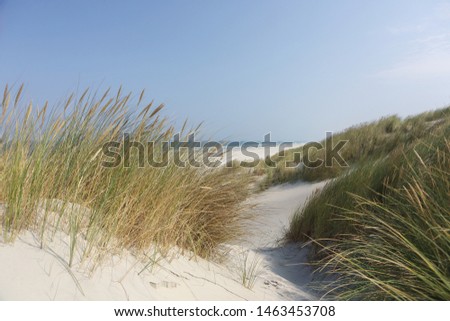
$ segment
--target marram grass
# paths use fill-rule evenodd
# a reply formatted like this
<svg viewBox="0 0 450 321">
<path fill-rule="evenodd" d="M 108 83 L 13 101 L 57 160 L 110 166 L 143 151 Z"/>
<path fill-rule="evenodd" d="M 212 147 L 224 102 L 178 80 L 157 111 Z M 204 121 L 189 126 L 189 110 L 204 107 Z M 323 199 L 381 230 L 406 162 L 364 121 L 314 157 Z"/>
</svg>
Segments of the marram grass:
<svg viewBox="0 0 450 321">
<path fill-rule="evenodd" d="M 440 146 L 427 146 L 431 151 L 415 154 L 416 160 L 407 160 L 402 185 L 395 187 L 388 186 L 386 192 L 377 201 L 355 195 L 356 207 L 344 211 L 342 219 L 349 224 L 355 225 L 357 231 L 333 243 L 324 250 L 330 255 L 322 261 L 339 277 L 329 290 L 343 300 L 356 298 L 384 300 L 388 299 L 401 300 L 450 300 L 450 142 L 445 139 L 445 144 Z"/>
<path fill-rule="evenodd" d="M 189 167 L 181 168 L 170 162 L 168 166 L 160 168 L 146 166 L 140 169 L 132 156 L 132 166 L 125 168 L 122 164 L 113 168 L 103 167 L 102 145 L 110 141 L 119 141 L 122 133 L 128 133 L 133 140 L 143 142 L 169 140 L 176 131 L 161 114 L 162 106 L 153 106 L 152 102 L 143 105 L 144 93 L 137 97 L 119 92 L 112 94 L 109 90 L 100 96 L 87 90 L 79 98 L 72 95 L 60 106 L 50 109 L 46 103 L 42 108 L 21 102 L 22 87 L 14 93 L 6 86 L 0 110 L 0 202 L 4 209 L 0 219 L 3 238 L 7 241 L 13 241 L 22 230 L 34 231 L 43 244 L 47 236 L 64 229 L 70 236 L 70 263 L 76 251 L 82 251 L 82 258 L 123 249 L 142 251 L 153 245 L 163 248 L 177 246 L 205 257 L 214 254 L 219 244 L 231 240 L 241 233 L 242 221 L 246 219 L 241 213 L 242 202 L 246 197 L 249 178 L 244 172 L 237 176 L 233 170 L 209 170 Z M 77 250 L 81 238 L 86 246 Z"/>
<path fill-rule="evenodd" d="M 442 127 L 410 146 L 402 148 L 382 159 L 366 163 L 331 182 L 320 192 L 312 196 L 308 203 L 294 215 L 287 236 L 287 240 L 296 241 L 311 239 L 317 244 L 316 262 L 321 269 L 332 274 L 335 281 L 321 289 L 327 298 L 377 300 L 450 300 L 450 158 L 449 123 L 446 119 Z"/>
<path fill-rule="evenodd" d="M 306 144 L 301 147 L 288 150 L 274 158 L 276 165 L 275 169 L 264 166 L 259 170 L 267 173 L 266 177 L 262 184 L 262 188 L 266 188 L 272 185 L 300 180 L 307 181 L 318 181 L 335 178 L 364 163 L 380 159 L 405 147 L 414 145 L 419 140 L 425 138 L 432 132 L 447 126 L 450 118 L 450 106 L 403 119 L 395 115 L 381 118 L 380 120 L 351 127 L 341 132 L 336 133 L 321 142 L 323 146 L 328 142 L 330 146 L 334 146 L 340 141 L 348 141 L 339 153 L 350 167 L 342 167 L 335 160 L 332 166 L 306 167 L 299 166 L 294 168 L 286 166 L 286 162 L 301 163 L 310 144 Z M 310 159 L 325 159 L 325 149 L 318 150 L 312 149 Z"/>
</svg>

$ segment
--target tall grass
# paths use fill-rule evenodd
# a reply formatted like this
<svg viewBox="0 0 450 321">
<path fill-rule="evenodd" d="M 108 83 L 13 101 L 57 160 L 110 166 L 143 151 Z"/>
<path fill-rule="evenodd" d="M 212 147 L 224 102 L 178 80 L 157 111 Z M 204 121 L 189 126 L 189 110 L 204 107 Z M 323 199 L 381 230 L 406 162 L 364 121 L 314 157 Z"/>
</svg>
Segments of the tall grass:
<svg viewBox="0 0 450 321">
<path fill-rule="evenodd" d="M 340 299 L 450 300 L 450 140 L 450 121 L 447 113 L 440 113 L 439 126 L 428 124 L 426 128 L 427 134 L 415 138 L 408 144 L 401 144 L 386 155 L 379 158 L 370 158 L 354 167 L 343 175 L 328 183 L 322 191 L 313 195 L 304 207 L 297 209 L 285 238 L 291 241 L 313 240 L 318 246 L 314 261 L 339 278 L 326 289 Z M 422 123 L 433 115 L 425 114 L 407 121 Z M 402 133 L 410 138 L 409 128 Z M 403 136 L 400 141 L 408 140 Z"/>
<path fill-rule="evenodd" d="M 361 159 L 338 177 L 327 184 L 322 191 L 311 196 L 307 203 L 296 211 L 291 221 L 290 227 L 287 233 L 287 239 L 294 241 L 304 241 L 311 238 L 315 239 L 332 238 L 339 234 L 352 231 L 352 225 L 336 220 L 345 208 L 354 208 L 356 204 L 353 194 L 372 199 L 380 199 L 380 195 L 384 194 L 387 186 L 396 186 L 402 182 L 401 178 L 405 171 L 410 170 L 403 164 L 411 159 L 417 149 L 424 144 L 433 146 L 439 141 L 450 135 L 450 108 L 445 108 L 442 112 L 438 111 L 427 113 L 407 119 L 401 126 L 408 127 L 410 122 L 417 123 L 424 123 L 427 129 L 415 129 L 421 133 L 409 144 L 404 143 L 412 134 L 407 127 L 403 132 L 404 137 L 395 140 L 401 142 L 395 147 L 387 147 L 379 146 L 380 151 L 371 156 Z M 427 124 L 424 119 L 434 119 L 432 115 L 441 117 L 438 124 Z M 353 150 L 353 140 L 349 140 L 347 150 Z M 355 142 L 356 148 L 360 147 L 362 138 Z M 373 130 L 359 128 L 358 132 Z M 375 140 L 369 137 L 363 136 L 367 141 Z M 371 150 L 379 149 L 372 146 Z M 350 133 L 347 137 L 354 136 Z"/>
<path fill-rule="evenodd" d="M 21 103 L 22 87 L 14 93 L 6 86 L 1 107 L 0 130 L 0 203 L 4 203 L 4 214 L 0 213 L 2 234 L 5 240 L 13 241 L 21 231 L 26 229 L 36 231 L 43 243 L 46 236 L 66 227 L 70 237 L 71 259 L 81 237 L 86 245 L 82 250 L 84 258 L 94 255 L 93 251 L 107 252 L 126 248 L 140 252 L 154 244 L 162 248 L 176 245 L 202 256 L 212 255 L 219 244 L 240 235 L 243 217 L 240 211 L 242 202 L 246 197 L 249 178 L 244 172 L 238 175 L 232 170 L 211 170 L 189 167 L 181 168 L 169 161 L 168 166 L 157 168 L 149 166 L 139 167 L 136 151 L 132 151 L 131 166 L 103 167 L 102 162 L 108 159 L 102 154 L 102 147 L 106 142 L 119 141 L 119 152 L 123 146 L 121 138 L 124 133 L 128 133 L 131 139 L 145 144 L 149 141 L 156 142 L 153 151 L 156 160 L 161 158 L 162 141 L 171 139 L 175 130 L 161 114 L 162 105 L 144 104 L 144 91 L 137 97 L 119 92 L 112 94 L 109 90 L 100 96 L 87 90 L 79 98 L 72 95 L 61 105 L 50 110 L 47 103 L 41 108 Z M 184 125 L 181 131 L 181 140 L 188 132 Z"/>
<path fill-rule="evenodd" d="M 342 213 L 341 220 L 345 223 L 354 227 L 354 231 L 325 246 L 324 252 L 329 254 L 320 262 L 340 277 L 328 288 L 341 299 L 398 300 L 450 300 L 450 141 L 444 139 L 436 144 L 421 146 L 415 153 L 405 160 L 403 176 L 399 185 L 395 186 L 388 185 L 379 199 L 375 199 L 354 195 L 355 206 L 347 209 Z"/>
<path fill-rule="evenodd" d="M 309 197 L 305 205 L 296 210 L 291 220 L 289 229 L 286 233 L 286 238 L 292 241 L 307 241 L 311 238 L 317 239 L 332 238 L 339 234 L 350 232 L 354 230 L 354 226 L 336 218 L 342 213 L 343 208 L 355 206 L 353 194 L 357 194 L 365 197 L 376 198 L 384 189 L 384 182 L 393 174 L 395 169 L 392 165 L 392 159 L 383 159 L 376 161 L 371 161 L 345 174 L 333 181 L 328 182 L 321 191 L 317 191 Z"/>
</svg>

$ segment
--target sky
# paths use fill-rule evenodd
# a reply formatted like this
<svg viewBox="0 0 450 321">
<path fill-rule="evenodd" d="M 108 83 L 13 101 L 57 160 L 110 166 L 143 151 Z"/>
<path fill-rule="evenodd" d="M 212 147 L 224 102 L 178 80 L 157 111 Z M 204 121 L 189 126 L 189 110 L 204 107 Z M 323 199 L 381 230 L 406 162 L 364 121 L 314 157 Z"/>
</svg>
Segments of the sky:
<svg viewBox="0 0 450 321">
<path fill-rule="evenodd" d="M 269 131 L 275 141 L 307 141 L 324 139 L 326 131 L 338 131 L 355 124 L 394 114 L 405 116 L 450 105 L 450 1 L 381 0 L 377 1 L 325 0 L 318 1 L 294 0 L 201 0 L 120 1 L 114 0 L 0 0 L 0 87 L 25 85 L 25 97 L 40 105 L 46 100 L 55 103 L 74 91 L 81 91 L 88 87 L 100 90 L 109 87 L 137 93 L 146 88 L 146 99 L 167 105 L 164 112 L 174 123 L 181 123 L 186 117 L 193 126 L 204 121 L 203 133 L 210 138 L 260 141 Z"/>
</svg>

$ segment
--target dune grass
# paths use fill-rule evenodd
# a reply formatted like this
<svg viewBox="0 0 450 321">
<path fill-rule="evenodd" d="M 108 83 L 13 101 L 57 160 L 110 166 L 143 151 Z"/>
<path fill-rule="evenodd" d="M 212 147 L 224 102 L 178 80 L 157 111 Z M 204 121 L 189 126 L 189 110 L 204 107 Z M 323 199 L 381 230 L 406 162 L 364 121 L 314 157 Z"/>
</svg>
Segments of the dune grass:
<svg viewBox="0 0 450 321">
<path fill-rule="evenodd" d="M 352 226 L 352 232 L 342 235 L 337 235 L 336 239 L 324 246 L 323 253 L 327 255 L 321 260 L 321 264 L 340 277 L 328 287 L 330 293 L 341 299 L 396 300 L 450 300 L 450 145 L 450 141 L 443 139 L 443 143 L 423 146 L 405 161 L 399 184 L 385 186 L 385 190 L 377 199 L 353 194 L 355 205 L 344 210 L 338 219 L 344 224 Z"/>
<path fill-rule="evenodd" d="M 313 261 L 319 266 L 337 276 L 337 280 L 328 286 L 325 292 L 340 299 L 395 300 L 450 300 L 450 140 L 450 109 L 446 108 L 406 119 L 392 127 L 391 134 L 395 134 L 396 147 L 371 144 L 371 153 L 354 163 L 352 167 L 327 184 L 322 191 L 312 195 L 305 206 L 296 210 L 285 238 L 289 241 L 302 242 L 312 240 L 317 246 Z M 362 145 L 357 141 L 357 147 Z"/>
<path fill-rule="evenodd" d="M 444 125 L 450 116 L 450 107 L 445 108 L 402 119 L 395 115 L 384 117 L 377 121 L 369 123 L 364 123 L 334 134 L 321 142 L 323 146 L 327 143 L 333 146 L 340 141 L 347 141 L 340 153 L 342 157 L 349 166 L 344 168 L 334 161 L 332 166 L 322 165 L 318 167 L 310 167 L 304 156 L 309 147 L 310 143 L 298 148 L 288 150 L 273 158 L 277 166 L 272 168 L 265 166 L 264 170 L 267 175 L 262 185 L 263 189 L 276 184 L 301 180 L 306 181 L 320 181 L 338 177 L 359 164 L 383 158 L 399 148 L 405 148 L 412 145 L 422 138 L 426 137 L 430 132 Z M 317 150 L 311 148 L 310 159 L 325 159 L 325 149 Z M 300 164 L 300 166 L 294 167 L 285 166 L 289 163 Z"/>
<path fill-rule="evenodd" d="M 394 139 L 400 143 L 395 147 L 387 147 L 382 144 L 376 149 L 373 144 L 371 150 L 379 150 L 370 157 L 359 159 L 348 169 L 342 172 L 340 176 L 326 185 L 321 192 L 311 196 L 305 206 L 297 210 L 291 222 L 291 226 L 287 234 L 288 239 L 295 241 L 299 240 L 304 241 L 310 238 L 319 239 L 333 237 L 351 231 L 351 225 L 333 220 L 334 216 L 341 214 L 344 208 L 352 208 L 356 205 L 353 195 L 357 195 L 368 198 L 380 199 L 388 186 L 396 186 L 402 182 L 401 178 L 404 172 L 409 170 L 404 165 L 424 144 L 433 146 L 450 135 L 450 107 L 430 113 L 425 113 L 415 117 L 407 118 L 401 126 L 407 129 L 401 131 L 406 137 Z M 411 122 L 425 124 L 423 129 L 417 130 L 422 134 L 412 134 L 408 128 Z M 359 132 L 364 131 L 378 133 L 369 129 L 363 129 L 363 125 L 357 127 Z M 347 151 L 352 150 L 353 140 L 349 140 Z M 359 148 L 363 139 L 359 138 L 355 144 Z M 353 134 L 346 135 L 343 131 L 342 136 L 348 137 L 357 136 Z M 411 136 L 415 136 L 410 143 L 405 143 Z M 430 119 L 434 119 L 433 123 L 429 123 Z M 350 134 L 355 130 L 351 127 Z M 440 117 L 437 122 L 435 117 Z M 368 126 L 373 128 L 373 123 Z"/>
<path fill-rule="evenodd" d="M 119 141 L 118 152 L 122 147 L 122 134 L 128 133 L 132 140 L 144 143 L 151 141 L 156 142 L 152 152 L 156 159 L 161 159 L 161 141 L 172 139 L 175 130 L 161 114 L 162 105 L 143 104 L 144 91 L 137 97 L 119 91 L 112 95 L 109 90 L 100 96 L 87 90 L 77 98 L 73 94 L 61 105 L 50 110 L 47 103 L 41 108 L 21 103 L 22 87 L 13 94 L 6 86 L 1 107 L 0 130 L 0 201 L 4 207 L 4 214 L 0 213 L 2 236 L 7 241 L 13 241 L 22 230 L 34 230 L 44 244 L 45 237 L 63 228 L 70 237 L 70 263 L 81 238 L 86 245 L 81 249 L 83 257 L 93 256 L 95 252 L 106 252 L 128 249 L 138 252 L 156 244 L 160 248 L 175 246 L 191 251 L 205 258 L 214 254 L 219 244 L 234 238 L 241 233 L 242 220 L 246 219 L 241 213 L 242 202 L 247 196 L 247 186 L 250 179 L 245 173 L 235 174 L 236 169 L 223 170 L 187 167 L 182 168 L 169 161 L 168 166 L 157 168 L 149 166 L 139 167 L 136 150 L 131 153 L 130 166 L 104 167 L 103 162 L 108 159 L 102 152 L 102 147 L 106 142 Z M 184 126 L 181 130 L 181 140 L 188 132 Z"/>
</svg>

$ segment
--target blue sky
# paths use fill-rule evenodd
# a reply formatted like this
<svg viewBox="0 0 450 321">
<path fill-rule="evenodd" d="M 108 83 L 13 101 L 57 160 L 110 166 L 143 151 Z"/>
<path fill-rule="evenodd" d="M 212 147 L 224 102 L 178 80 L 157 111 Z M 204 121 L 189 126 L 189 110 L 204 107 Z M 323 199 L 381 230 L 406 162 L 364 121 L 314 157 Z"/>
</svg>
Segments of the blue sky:
<svg viewBox="0 0 450 321">
<path fill-rule="evenodd" d="M 245 140 L 261 140 L 268 131 L 275 140 L 304 141 L 323 138 L 326 131 L 335 131 L 363 121 L 373 120 L 388 114 L 410 115 L 450 104 L 450 1 L 384 1 L 350 1 L 226 0 L 105 1 L 83 0 L 62 1 L 50 0 L 0 0 L 0 86 L 26 84 L 26 96 L 41 105 L 47 99 L 54 103 L 72 91 L 90 86 L 94 88 L 118 87 L 121 83 L 126 91 L 138 92 L 145 87 L 147 98 L 166 103 L 165 113 L 176 123 L 188 118 L 193 125 L 205 121 L 204 133 L 211 137 Z"/>
</svg>

